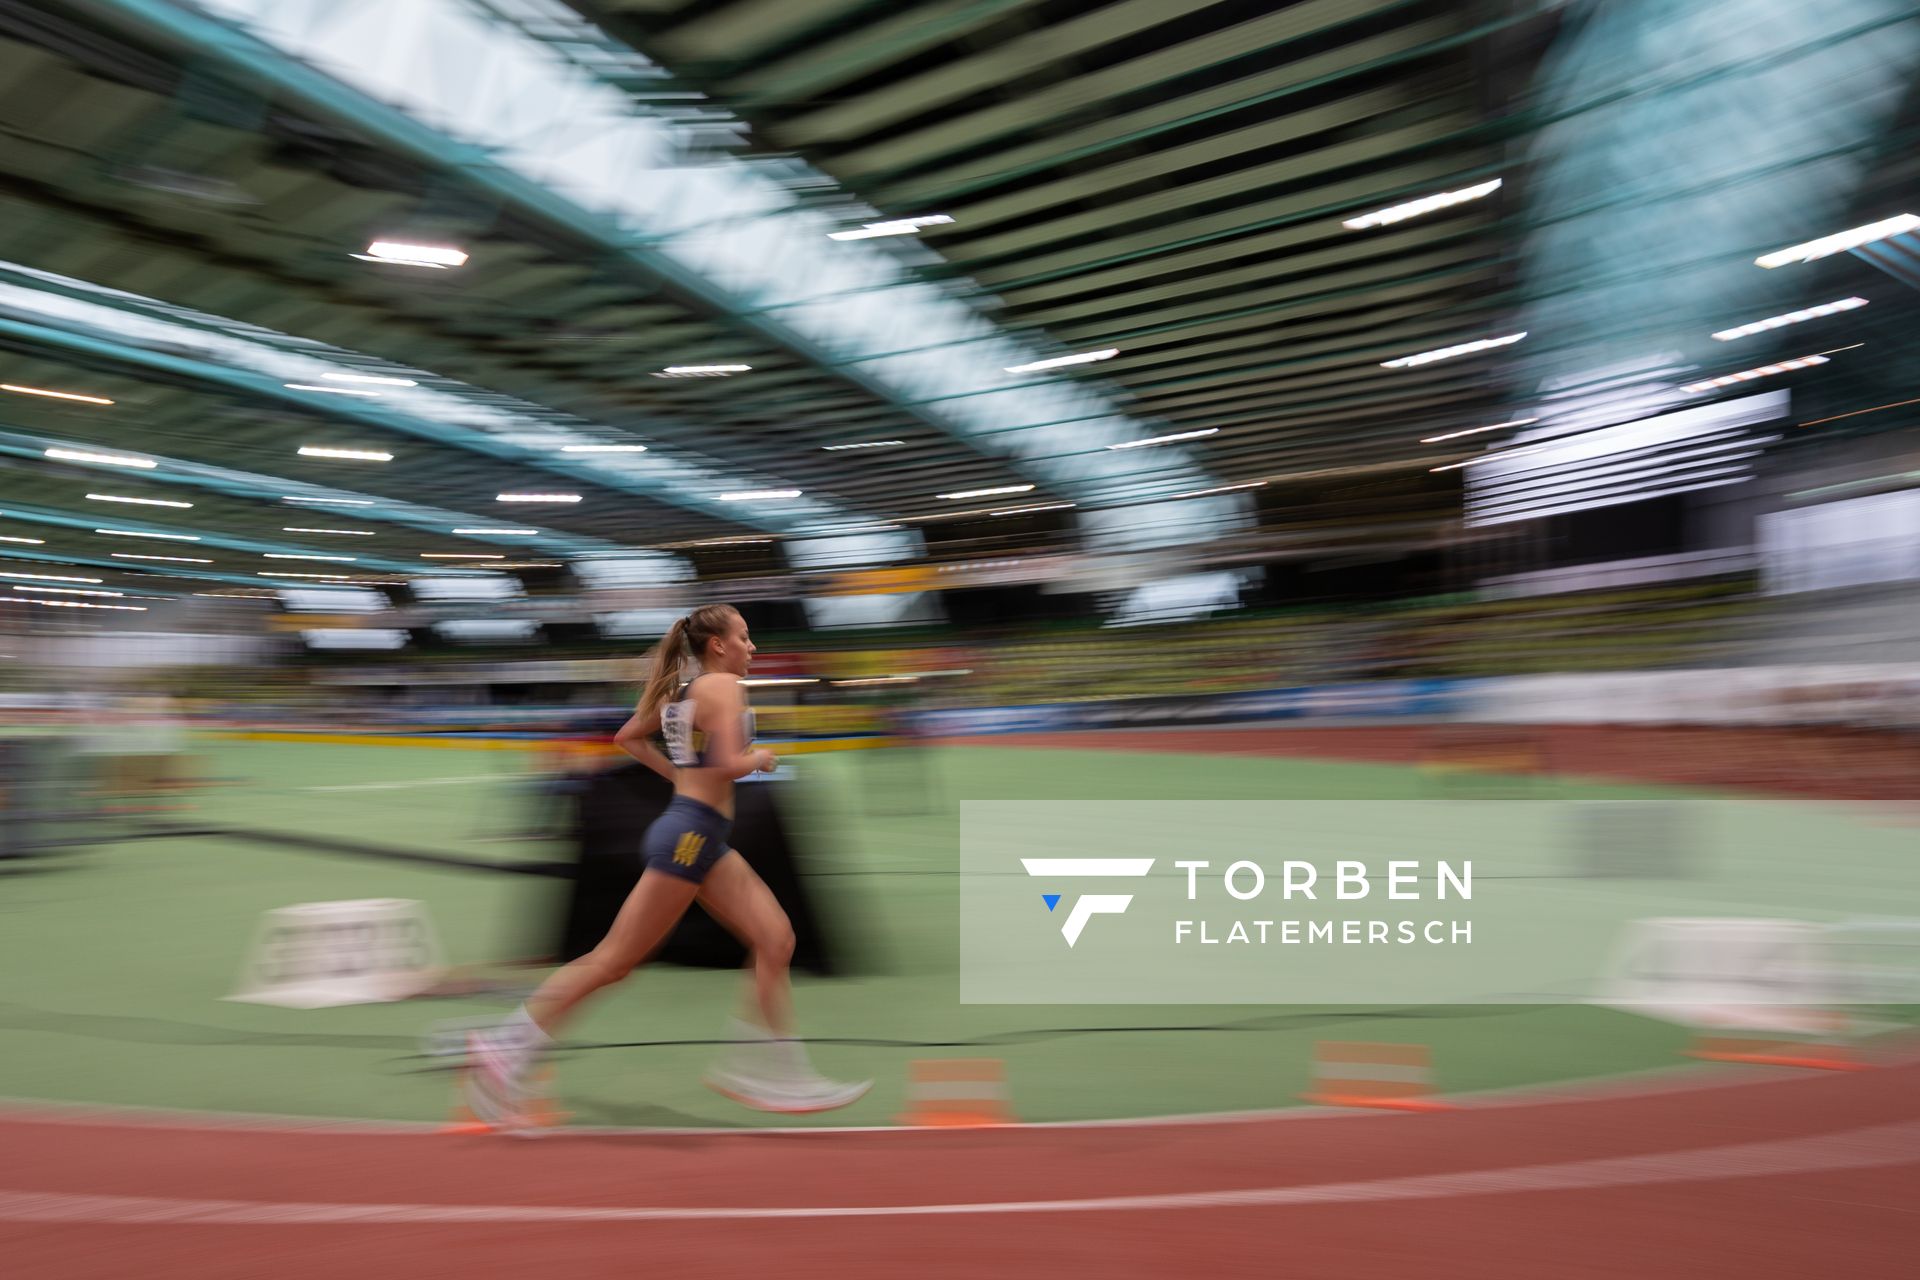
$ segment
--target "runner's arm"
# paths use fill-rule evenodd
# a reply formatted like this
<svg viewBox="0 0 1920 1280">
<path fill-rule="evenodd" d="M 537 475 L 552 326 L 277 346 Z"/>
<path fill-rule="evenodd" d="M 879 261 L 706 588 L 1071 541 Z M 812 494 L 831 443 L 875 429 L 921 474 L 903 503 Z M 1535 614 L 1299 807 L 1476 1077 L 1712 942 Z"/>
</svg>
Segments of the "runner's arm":
<svg viewBox="0 0 1920 1280">
<path fill-rule="evenodd" d="M 671 761 L 652 743 L 653 736 L 659 729 L 661 721 L 658 712 L 644 717 L 637 706 L 635 711 L 614 737 L 614 742 L 620 749 L 670 782 L 676 779 L 678 771 Z"/>
</svg>

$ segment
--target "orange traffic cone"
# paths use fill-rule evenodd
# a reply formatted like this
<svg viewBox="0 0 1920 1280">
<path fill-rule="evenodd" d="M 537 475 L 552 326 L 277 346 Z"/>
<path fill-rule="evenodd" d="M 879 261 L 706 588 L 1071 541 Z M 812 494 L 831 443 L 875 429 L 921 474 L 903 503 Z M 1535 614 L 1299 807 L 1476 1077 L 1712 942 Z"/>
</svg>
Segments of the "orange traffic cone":
<svg viewBox="0 0 1920 1280">
<path fill-rule="evenodd" d="M 1307 1100 L 1322 1105 L 1427 1112 L 1453 1109 L 1450 1105 L 1434 1096 L 1430 1049 L 1426 1045 L 1359 1042 L 1316 1042 L 1313 1091 L 1302 1096 Z"/>
<path fill-rule="evenodd" d="M 905 1113 L 900 1116 L 898 1123 L 916 1126 L 962 1127 L 1002 1125 L 1016 1123 L 1012 1114 L 1003 1061 L 996 1059 L 941 1059 L 910 1062 Z"/>
</svg>

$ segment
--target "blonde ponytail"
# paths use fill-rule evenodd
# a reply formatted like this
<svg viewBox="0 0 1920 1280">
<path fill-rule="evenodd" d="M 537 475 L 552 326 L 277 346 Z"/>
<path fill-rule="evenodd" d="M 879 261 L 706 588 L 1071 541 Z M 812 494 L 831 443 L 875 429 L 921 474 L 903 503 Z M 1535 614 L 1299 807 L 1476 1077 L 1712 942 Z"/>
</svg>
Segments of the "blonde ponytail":
<svg viewBox="0 0 1920 1280">
<path fill-rule="evenodd" d="M 704 656 L 709 639 L 723 635 L 737 611 L 731 605 L 712 604 L 702 606 L 674 622 L 653 651 L 651 667 L 639 705 L 639 713 L 643 719 L 651 719 L 678 691 L 685 665 Z"/>
<path fill-rule="evenodd" d="M 643 718 L 651 719 L 675 693 L 686 658 L 687 619 L 683 617 L 674 621 L 651 655 L 651 665 L 638 710 Z"/>
</svg>

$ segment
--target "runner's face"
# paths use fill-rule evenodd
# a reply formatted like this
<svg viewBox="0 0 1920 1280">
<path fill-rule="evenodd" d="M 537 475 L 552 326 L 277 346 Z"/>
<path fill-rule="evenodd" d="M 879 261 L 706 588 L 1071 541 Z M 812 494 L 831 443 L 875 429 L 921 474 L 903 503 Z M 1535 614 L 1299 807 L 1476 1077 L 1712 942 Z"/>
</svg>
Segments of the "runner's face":
<svg viewBox="0 0 1920 1280">
<path fill-rule="evenodd" d="M 747 625 L 740 615 L 734 614 L 725 634 L 713 640 L 713 648 L 717 661 L 713 669 L 729 672 L 741 676 L 746 675 L 750 667 L 752 656 L 756 650 L 750 638 Z"/>
</svg>

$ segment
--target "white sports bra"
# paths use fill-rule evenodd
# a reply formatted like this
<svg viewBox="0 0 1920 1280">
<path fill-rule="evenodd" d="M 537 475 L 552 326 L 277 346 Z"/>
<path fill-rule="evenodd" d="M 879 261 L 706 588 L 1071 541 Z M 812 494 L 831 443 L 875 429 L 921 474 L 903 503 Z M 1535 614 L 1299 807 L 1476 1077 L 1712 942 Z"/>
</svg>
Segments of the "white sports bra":
<svg viewBox="0 0 1920 1280">
<path fill-rule="evenodd" d="M 710 734 L 695 727 L 695 704 L 689 695 L 693 681 L 689 681 L 681 690 L 678 698 L 661 709 L 661 731 L 666 747 L 666 753 L 674 766 L 683 768 L 709 767 Z M 741 713 L 743 743 L 750 746 L 755 736 L 755 718 L 751 707 L 743 705 Z"/>
</svg>

